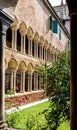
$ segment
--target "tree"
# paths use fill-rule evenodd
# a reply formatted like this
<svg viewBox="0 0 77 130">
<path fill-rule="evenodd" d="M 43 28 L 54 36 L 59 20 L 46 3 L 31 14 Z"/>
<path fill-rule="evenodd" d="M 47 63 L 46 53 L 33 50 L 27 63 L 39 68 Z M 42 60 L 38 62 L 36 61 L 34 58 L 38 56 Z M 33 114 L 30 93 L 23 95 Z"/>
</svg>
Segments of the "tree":
<svg viewBox="0 0 77 130">
<path fill-rule="evenodd" d="M 57 61 L 53 63 L 49 66 L 46 65 L 48 64 L 43 65 L 42 67 L 43 73 L 42 73 L 44 80 L 44 84 L 46 87 L 46 93 L 49 98 L 51 103 L 50 102 L 50 107 L 48 111 L 46 113 L 45 111 L 45 116 L 47 120 L 48 124 L 48 126 L 50 129 L 51 130 L 57 130 L 57 128 L 60 124 L 61 122 L 65 120 L 69 120 L 70 118 L 70 52 L 64 52 L 60 54 L 59 53 L 58 59 Z"/>
</svg>

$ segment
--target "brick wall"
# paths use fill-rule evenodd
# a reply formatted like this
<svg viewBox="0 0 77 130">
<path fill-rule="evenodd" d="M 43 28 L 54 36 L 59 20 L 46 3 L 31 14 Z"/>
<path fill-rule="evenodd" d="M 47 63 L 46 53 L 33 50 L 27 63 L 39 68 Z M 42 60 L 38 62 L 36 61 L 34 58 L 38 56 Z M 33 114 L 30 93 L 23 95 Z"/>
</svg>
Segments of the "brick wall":
<svg viewBox="0 0 77 130">
<path fill-rule="evenodd" d="M 45 98 L 45 92 L 44 91 L 40 91 L 38 92 L 34 92 L 20 93 L 21 94 L 17 93 L 19 94 L 10 95 L 6 95 L 5 102 L 5 109 L 8 109 L 13 107 L 17 107 L 21 105 L 25 105 L 36 101 L 43 100 L 41 99 Z"/>
</svg>

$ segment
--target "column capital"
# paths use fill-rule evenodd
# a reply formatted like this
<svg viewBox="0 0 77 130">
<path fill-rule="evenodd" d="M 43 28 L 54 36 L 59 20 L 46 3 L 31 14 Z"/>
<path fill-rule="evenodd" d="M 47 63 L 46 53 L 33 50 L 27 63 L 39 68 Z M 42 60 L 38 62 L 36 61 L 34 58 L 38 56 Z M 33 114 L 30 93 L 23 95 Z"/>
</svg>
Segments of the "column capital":
<svg viewBox="0 0 77 130">
<path fill-rule="evenodd" d="M 76 13 L 77 13 L 77 1 L 75 0 L 66 0 L 69 10 L 69 15 Z"/>
</svg>

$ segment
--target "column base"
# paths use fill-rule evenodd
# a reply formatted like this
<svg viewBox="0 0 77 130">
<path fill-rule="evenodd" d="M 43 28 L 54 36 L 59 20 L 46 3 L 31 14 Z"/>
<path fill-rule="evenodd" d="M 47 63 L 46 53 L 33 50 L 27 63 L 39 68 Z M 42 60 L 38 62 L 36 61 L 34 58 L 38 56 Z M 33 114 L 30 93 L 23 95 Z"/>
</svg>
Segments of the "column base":
<svg viewBox="0 0 77 130">
<path fill-rule="evenodd" d="M 8 130 L 7 124 L 3 121 L 0 121 L 0 130 Z"/>
</svg>

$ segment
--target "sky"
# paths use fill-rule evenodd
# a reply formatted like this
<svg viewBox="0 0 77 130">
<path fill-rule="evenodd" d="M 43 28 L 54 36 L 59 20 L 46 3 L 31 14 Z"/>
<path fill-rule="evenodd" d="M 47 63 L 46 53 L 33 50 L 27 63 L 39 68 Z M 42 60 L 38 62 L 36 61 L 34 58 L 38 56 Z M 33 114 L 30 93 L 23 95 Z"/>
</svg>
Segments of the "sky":
<svg viewBox="0 0 77 130">
<path fill-rule="evenodd" d="M 48 0 L 51 2 L 52 6 L 56 6 L 61 4 L 61 0 Z M 64 5 L 65 3 L 65 1 L 67 0 L 63 0 Z"/>
</svg>

